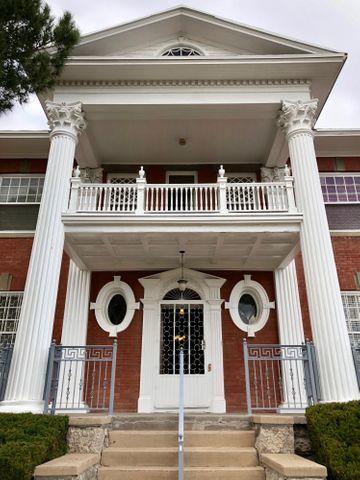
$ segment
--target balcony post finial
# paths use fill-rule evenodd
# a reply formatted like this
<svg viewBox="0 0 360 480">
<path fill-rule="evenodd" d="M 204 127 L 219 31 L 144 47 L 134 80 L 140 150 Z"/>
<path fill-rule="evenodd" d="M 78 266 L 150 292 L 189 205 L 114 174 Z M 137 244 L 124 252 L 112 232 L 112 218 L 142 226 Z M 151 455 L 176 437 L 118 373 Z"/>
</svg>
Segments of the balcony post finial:
<svg viewBox="0 0 360 480">
<path fill-rule="evenodd" d="M 217 179 L 219 191 L 219 209 L 221 214 L 227 214 L 228 212 L 227 201 L 227 179 L 225 176 L 225 170 L 223 166 L 224 165 L 221 165 L 218 171 L 218 177 Z"/>
<path fill-rule="evenodd" d="M 136 180 L 137 188 L 137 199 L 136 210 L 136 214 L 140 215 L 144 214 L 145 204 L 145 186 L 147 182 L 146 183 L 145 172 L 143 166 L 141 166 L 139 172 L 138 171 L 139 176 Z"/>
<path fill-rule="evenodd" d="M 139 177 L 140 179 L 144 179 L 145 177 L 145 171 L 143 167 L 144 166 L 141 166 L 139 172 L 138 171 Z"/>
</svg>

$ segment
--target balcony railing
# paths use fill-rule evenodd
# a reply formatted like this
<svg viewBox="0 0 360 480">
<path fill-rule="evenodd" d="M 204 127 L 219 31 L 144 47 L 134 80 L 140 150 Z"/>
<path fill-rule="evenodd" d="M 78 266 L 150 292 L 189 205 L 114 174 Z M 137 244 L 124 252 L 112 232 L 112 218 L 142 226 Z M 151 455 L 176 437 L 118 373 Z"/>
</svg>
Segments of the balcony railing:
<svg viewBox="0 0 360 480">
<path fill-rule="evenodd" d="M 69 213 L 96 213 L 119 214 L 216 214 L 282 212 L 293 213 L 297 211 L 295 204 L 292 177 L 286 175 L 283 182 L 263 183 L 228 183 L 224 175 L 218 177 L 217 183 L 184 185 L 180 184 L 147 184 L 143 170 L 140 170 L 140 175 L 135 184 L 99 184 L 83 183 L 79 177 L 72 178 L 72 184 L 69 208 Z"/>
</svg>

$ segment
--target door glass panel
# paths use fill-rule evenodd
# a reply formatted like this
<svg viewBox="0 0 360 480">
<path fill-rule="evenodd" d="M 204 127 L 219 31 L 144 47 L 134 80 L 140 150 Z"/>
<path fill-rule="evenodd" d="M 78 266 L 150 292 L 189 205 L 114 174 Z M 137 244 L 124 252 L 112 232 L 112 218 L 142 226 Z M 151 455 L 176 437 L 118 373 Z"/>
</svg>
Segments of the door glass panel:
<svg viewBox="0 0 360 480">
<path fill-rule="evenodd" d="M 204 339 L 203 305 L 182 304 L 177 304 L 161 305 L 160 357 L 160 374 L 179 374 L 180 346 L 184 351 L 184 370 L 185 374 L 205 374 Z"/>
</svg>

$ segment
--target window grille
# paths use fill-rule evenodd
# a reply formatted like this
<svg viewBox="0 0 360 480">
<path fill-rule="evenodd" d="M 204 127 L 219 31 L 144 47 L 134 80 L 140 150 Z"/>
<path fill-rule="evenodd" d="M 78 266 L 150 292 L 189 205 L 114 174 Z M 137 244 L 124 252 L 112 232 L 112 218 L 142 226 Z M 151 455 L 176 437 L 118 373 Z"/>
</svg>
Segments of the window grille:
<svg viewBox="0 0 360 480">
<path fill-rule="evenodd" d="M 234 174 L 229 173 L 231 174 L 226 174 L 227 179 L 227 183 L 251 183 L 256 182 L 256 174 L 251 174 L 253 173 L 247 174 L 242 174 L 238 173 Z"/>
<path fill-rule="evenodd" d="M 21 204 L 36 203 L 40 203 L 43 190 L 44 180 L 44 175 L 33 175 L 29 176 L 19 175 L 15 176 L 0 176 L 0 203 Z"/>
<path fill-rule="evenodd" d="M 108 183 L 115 184 L 135 184 L 136 182 L 136 174 L 109 174 L 108 177 Z"/>
<path fill-rule="evenodd" d="M 227 191 L 227 203 L 229 210 L 235 210 L 239 202 L 243 205 L 247 205 L 252 208 L 254 204 L 254 196 L 252 190 L 241 190 L 240 194 L 232 189 Z M 256 182 L 256 173 L 232 173 L 226 175 L 228 184 L 237 183 L 251 183 Z"/>
<path fill-rule="evenodd" d="M 329 174 L 320 174 L 321 185 L 324 201 L 326 203 L 360 203 L 360 174 L 336 174 L 333 173 Z"/>
<path fill-rule="evenodd" d="M 174 47 L 167 49 L 164 53 L 163 51 L 162 56 L 180 57 L 195 56 L 201 56 L 201 53 L 195 49 L 194 48 L 182 46 L 177 46 L 179 47 Z"/>
<path fill-rule="evenodd" d="M 14 344 L 16 335 L 21 308 L 23 296 L 23 292 L 0 292 L 0 345 L 5 344 Z"/>
<path fill-rule="evenodd" d="M 342 292 L 342 299 L 345 313 L 346 321 L 350 339 L 350 342 L 352 346 L 356 368 L 360 375 L 360 292 Z"/>
</svg>

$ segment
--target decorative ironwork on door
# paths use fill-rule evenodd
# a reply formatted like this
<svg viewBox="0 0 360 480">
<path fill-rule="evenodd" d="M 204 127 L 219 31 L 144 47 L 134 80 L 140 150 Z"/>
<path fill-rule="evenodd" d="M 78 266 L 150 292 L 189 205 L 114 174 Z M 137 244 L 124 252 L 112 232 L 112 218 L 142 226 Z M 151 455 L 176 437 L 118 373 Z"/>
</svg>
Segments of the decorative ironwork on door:
<svg viewBox="0 0 360 480">
<path fill-rule="evenodd" d="M 184 353 L 184 374 L 199 375 L 205 374 L 205 346 L 204 331 L 203 308 L 203 304 L 177 304 L 165 304 L 161 305 L 161 321 L 160 344 L 160 374 L 165 375 L 170 375 L 179 374 L 180 364 L 180 349 L 182 345 Z"/>
</svg>

